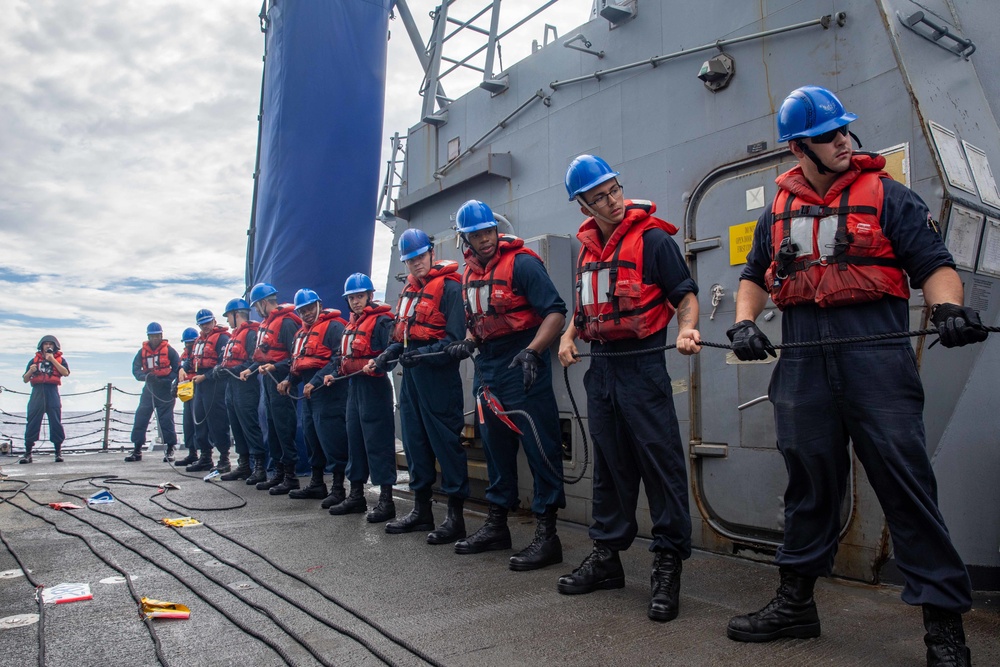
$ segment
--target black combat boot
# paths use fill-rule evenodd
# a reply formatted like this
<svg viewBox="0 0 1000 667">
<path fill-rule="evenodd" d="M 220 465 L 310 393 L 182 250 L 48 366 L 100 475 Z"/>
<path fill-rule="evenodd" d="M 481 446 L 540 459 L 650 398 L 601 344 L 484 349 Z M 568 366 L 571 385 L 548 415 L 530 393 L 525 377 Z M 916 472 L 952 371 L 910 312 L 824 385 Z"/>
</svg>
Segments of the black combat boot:
<svg viewBox="0 0 1000 667">
<path fill-rule="evenodd" d="M 965 635 L 961 615 L 932 605 L 923 605 L 923 613 L 924 625 L 927 631 L 924 638 L 927 649 L 927 667 L 969 667 L 971 663 L 971 653 L 965 642 Z"/>
<path fill-rule="evenodd" d="M 64 462 L 64 458 L 62 457 L 61 450 L 61 445 L 56 445 L 54 453 L 55 454 L 54 461 L 56 463 L 60 463 Z"/>
<path fill-rule="evenodd" d="M 196 472 L 211 471 L 214 467 L 211 451 L 203 452 L 196 462 L 188 466 L 184 469 L 188 472 Z"/>
<path fill-rule="evenodd" d="M 220 454 L 220 458 L 218 463 L 212 468 L 220 473 L 227 473 L 231 471 L 231 465 L 229 457 L 228 451 Z"/>
<path fill-rule="evenodd" d="M 647 614 L 651 620 L 662 622 L 671 621 L 677 617 L 679 610 L 679 596 L 682 561 L 679 555 L 672 551 L 657 551 L 654 557 L 651 573 L 651 597 Z"/>
<path fill-rule="evenodd" d="M 293 490 L 300 489 L 300 484 L 295 472 L 294 466 L 285 466 L 284 474 L 284 478 L 279 484 L 269 488 L 268 493 L 273 496 L 289 494 Z"/>
<path fill-rule="evenodd" d="M 324 472 L 323 468 L 313 468 L 311 478 L 307 487 L 300 489 L 296 489 L 289 492 L 289 497 L 295 499 L 324 499 L 327 495 L 327 487 L 324 481 Z"/>
<path fill-rule="evenodd" d="M 175 446 L 167 444 L 163 459 L 163 461 L 168 463 L 174 461 L 174 452 Z"/>
<path fill-rule="evenodd" d="M 329 495 L 322 500 L 321 507 L 324 509 L 328 509 L 343 502 L 346 498 L 346 494 L 344 486 L 344 480 L 345 476 L 343 472 L 334 472 Z"/>
<path fill-rule="evenodd" d="M 578 594 L 584 594 L 601 589 L 612 589 L 623 588 L 625 584 L 624 572 L 618 552 L 599 542 L 595 542 L 593 550 L 571 574 L 560 576 L 557 587 L 560 593 L 569 595 Z"/>
<path fill-rule="evenodd" d="M 386 523 L 385 532 L 391 534 L 398 534 L 419 531 L 426 531 L 433 530 L 435 526 L 433 514 L 430 490 L 415 492 L 415 502 L 413 510 L 402 518 Z"/>
<path fill-rule="evenodd" d="M 733 617 L 728 624 L 727 635 L 730 639 L 748 642 L 765 642 L 784 637 L 801 638 L 811 638 L 820 636 L 820 623 L 816 606 L 813 597 L 813 593 L 816 577 L 800 575 L 786 568 L 780 568 L 780 584 L 773 599 L 759 611 L 745 615 Z"/>
<path fill-rule="evenodd" d="M 255 488 L 258 490 L 268 490 L 281 484 L 284 479 L 284 465 L 278 461 L 275 465 L 275 473 L 273 477 L 264 480 L 256 484 Z"/>
<path fill-rule="evenodd" d="M 523 550 L 511 557 L 509 563 L 509 568 L 514 571 L 528 571 L 563 562 L 561 542 L 556 532 L 557 508 L 549 506 L 544 513 L 536 515 L 536 529 L 533 541 Z"/>
<path fill-rule="evenodd" d="M 249 464 L 249 460 L 241 455 L 238 458 L 238 463 L 236 468 L 220 476 L 220 480 L 225 481 L 243 480 L 248 479 L 251 475 L 251 470 Z M 220 467 L 222 462 L 220 460 Z"/>
<path fill-rule="evenodd" d="M 329 508 L 330 515 L 343 515 L 355 513 L 362 513 L 366 512 L 367 508 L 366 500 L 364 494 L 364 482 L 351 482 L 350 486 L 350 494 L 340 503 Z"/>
<path fill-rule="evenodd" d="M 195 449 L 189 449 L 189 454 L 185 458 L 175 461 L 174 465 L 179 467 L 186 466 L 193 464 L 198 461 L 199 457 L 198 451 Z"/>
<path fill-rule="evenodd" d="M 25 445 L 25 452 L 22 458 L 17 462 L 20 464 L 28 464 L 32 463 L 32 455 L 31 455 L 34 443 L 26 442 Z"/>
<path fill-rule="evenodd" d="M 254 456 L 252 459 L 253 472 L 246 478 L 246 485 L 254 485 L 267 480 L 266 464 L 266 460 L 264 456 Z"/>
<path fill-rule="evenodd" d="M 142 458 L 142 454 L 141 451 L 144 443 L 139 443 L 134 445 L 134 449 L 130 455 L 124 458 L 124 462 L 141 462 Z"/>
<path fill-rule="evenodd" d="M 392 496 L 392 485 L 385 484 L 380 486 L 380 493 L 379 500 L 376 506 L 368 513 L 366 518 L 369 523 L 381 523 L 393 518 L 396 516 L 395 506 Z"/>
<path fill-rule="evenodd" d="M 436 545 L 451 543 L 466 536 L 463 508 L 464 508 L 464 497 L 450 496 L 448 500 L 448 506 L 447 515 L 443 523 L 432 532 L 428 534 L 426 540 L 428 544 Z"/>
<path fill-rule="evenodd" d="M 511 537 L 507 523 L 508 513 L 507 508 L 490 503 L 488 515 L 483 526 L 469 537 L 456 542 L 454 548 L 456 554 L 474 554 L 492 550 L 502 550 L 511 548 Z"/>
</svg>

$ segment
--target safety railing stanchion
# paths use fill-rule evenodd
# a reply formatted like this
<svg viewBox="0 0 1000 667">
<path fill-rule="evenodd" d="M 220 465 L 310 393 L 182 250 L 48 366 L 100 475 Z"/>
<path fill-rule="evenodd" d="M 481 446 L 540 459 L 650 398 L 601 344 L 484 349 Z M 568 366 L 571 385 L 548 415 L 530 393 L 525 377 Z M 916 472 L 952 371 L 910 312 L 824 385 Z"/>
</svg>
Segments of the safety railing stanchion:
<svg viewBox="0 0 1000 667">
<path fill-rule="evenodd" d="M 111 419 L 112 399 L 112 384 L 108 383 L 106 386 L 106 401 L 104 413 L 104 425 L 102 451 L 106 452 L 109 447 L 109 439 Z"/>
</svg>

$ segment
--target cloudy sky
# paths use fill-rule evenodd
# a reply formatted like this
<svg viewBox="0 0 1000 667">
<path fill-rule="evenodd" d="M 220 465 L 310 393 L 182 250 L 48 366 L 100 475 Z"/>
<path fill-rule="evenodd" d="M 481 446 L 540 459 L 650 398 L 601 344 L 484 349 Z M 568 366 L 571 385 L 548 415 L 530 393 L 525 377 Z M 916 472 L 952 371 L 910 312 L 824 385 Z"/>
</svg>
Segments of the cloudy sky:
<svg viewBox="0 0 1000 667">
<path fill-rule="evenodd" d="M 91 390 L 110 382 L 132 392 L 140 387 L 130 376 L 130 364 L 149 320 L 162 322 L 168 338 L 177 341 L 199 307 L 221 310 L 227 300 L 243 292 L 246 233 L 250 216 L 263 46 L 258 19 L 260 0 L 214 0 L 207 2 L 157 0 L 0 0 L 5 26 L 0 51 L 0 305 L 0 385 L 25 392 L 20 376 L 41 335 L 53 332 L 61 341 L 74 374 L 64 382 L 63 394 Z M 405 132 L 419 117 L 421 68 L 399 19 L 390 22 L 386 114 L 383 136 Z M 560 35 L 587 20 L 592 0 L 561 0 L 502 43 L 505 67 L 529 54 L 531 39 L 542 40 L 545 22 L 555 24 Z M 391 232 L 376 224 L 373 276 L 377 285 L 384 284 Z M 543 0 L 504 0 L 500 30 L 522 18 Z M 410 0 L 409 5 L 426 41 L 436 0 Z M 103 402 L 98 394 L 65 399 L 65 410 L 96 409 Z M 449 12 L 463 20 L 486 4 L 478 0 L 458 0 Z M 445 80 L 450 96 L 469 90 L 481 74 Z M 25 397 L 3 392 L 0 409 L 22 412 Z M 131 409 L 130 398 L 116 395 L 115 407 Z M 488 14 L 476 23 L 488 27 Z"/>
</svg>

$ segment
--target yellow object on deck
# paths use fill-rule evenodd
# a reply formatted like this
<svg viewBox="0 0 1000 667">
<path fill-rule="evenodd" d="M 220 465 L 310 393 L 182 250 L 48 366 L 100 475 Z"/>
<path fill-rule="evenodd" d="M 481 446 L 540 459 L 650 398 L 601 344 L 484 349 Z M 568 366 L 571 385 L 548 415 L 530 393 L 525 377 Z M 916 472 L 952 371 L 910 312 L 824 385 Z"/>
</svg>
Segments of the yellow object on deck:
<svg viewBox="0 0 1000 667">
<path fill-rule="evenodd" d="M 190 612 L 189 608 L 181 604 L 151 599 L 144 597 L 141 600 L 143 613 L 149 618 L 163 618 L 186 619 L 190 618 Z"/>
</svg>

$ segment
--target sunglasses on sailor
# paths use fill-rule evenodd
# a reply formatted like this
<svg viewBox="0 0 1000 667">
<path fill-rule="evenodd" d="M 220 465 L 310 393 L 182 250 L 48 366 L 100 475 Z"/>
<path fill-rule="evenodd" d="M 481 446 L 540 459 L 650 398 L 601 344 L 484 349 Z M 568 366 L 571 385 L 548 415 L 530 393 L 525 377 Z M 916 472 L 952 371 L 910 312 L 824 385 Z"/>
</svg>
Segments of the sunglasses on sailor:
<svg viewBox="0 0 1000 667">
<path fill-rule="evenodd" d="M 588 202 L 588 205 L 593 208 L 603 207 L 610 204 L 610 199 L 617 200 L 622 195 L 623 189 L 621 185 L 616 183 L 608 192 L 596 196 L 592 201 Z"/>
<path fill-rule="evenodd" d="M 812 144 L 827 144 L 832 142 L 836 139 L 837 135 L 846 136 L 848 133 L 848 124 L 810 138 Z"/>
</svg>

